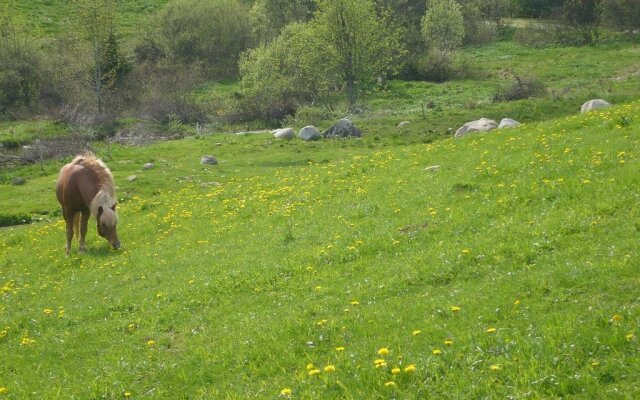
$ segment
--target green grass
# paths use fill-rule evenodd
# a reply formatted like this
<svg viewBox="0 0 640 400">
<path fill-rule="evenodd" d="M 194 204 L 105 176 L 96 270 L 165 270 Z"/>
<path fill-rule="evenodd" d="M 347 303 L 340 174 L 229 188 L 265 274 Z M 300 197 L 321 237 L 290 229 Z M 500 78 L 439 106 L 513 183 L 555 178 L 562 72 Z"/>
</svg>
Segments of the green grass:
<svg viewBox="0 0 640 400">
<path fill-rule="evenodd" d="M 599 112 L 528 124 L 519 128 L 427 143 L 400 143 L 386 138 L 319 142 L 278 142 L 265 135 L 210 135 L 138 148 L 114 147 L 108 161 L 118 183 L 121 251 L 111 251 L 90 227 L 87 254 L 64 257 L 64 226 L 60 219 L 0 231 L 0 389 L 6 398 L 133 398 L 274 399 L 286 388 L 299 399 L 530 398 L 638 398 L 639 363 L 638 236 L 640 102 Z M 33 170 L 25 187 L 2 186 L 2 209 L 32 195 L 46 208 L 56 208 L 53 184 L 58 165 L 49 164 L 44 173 Z M 206 167 L 199 164 L 201 154 L 215 154 L 221 164 Z M 142 163 L 155 161 L 155 169 L 141 171 Z M 129 183 L 125 178 L 135 172 L 139 180 Z"/>
<path fill-rule="evenodd" d="M 63 123 L 56 122 L 49 120 L 39 120 L 27 121 L 23 120 L 21 121 L 0 121 L 0 144 L 6 148 L 13 149 L 31 143 L 35 138 L 44 139 L 49 139 L 68 135 L 69 131 L 67 125 Z"/>
<path fill-rule="evenodd" d="M 75 9 L 72 0 L 31 0 L 27 1 L 7 0 L 6 6 L 15 19 L 30 27 L 29 34 L 33 37 L 49 39 L 53 37 L 58 36 L 67 31 L 75 15 Z M 122 34 L 129 36 L 141 33 L 141 26 L 147 22 L 147 18 L 167 3 L 167 0 L 128 0 L 124 1 L 117 1 L 117 11 L 116 20 Z"/>
</svg>

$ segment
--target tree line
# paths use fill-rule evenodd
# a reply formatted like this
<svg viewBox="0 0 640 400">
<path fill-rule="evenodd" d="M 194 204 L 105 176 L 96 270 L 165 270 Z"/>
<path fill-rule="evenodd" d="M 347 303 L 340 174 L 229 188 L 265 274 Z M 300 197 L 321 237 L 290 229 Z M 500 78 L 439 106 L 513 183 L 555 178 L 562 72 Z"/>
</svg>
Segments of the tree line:
<svg viewBox="0 0 640 400">
<path fill-rule="evenodd" d="M 239 80 L 233 112 L 226 114 L 238 120 L 278 120 L 305 107 L 319 105 L 332 108 L 337 99 L 344 99 L 349 108 L 356 107 L 364 91 L 391 78 L 442 81 L 460 76 L 467 67 L 458 55 L 461 47 L 481 45 L 506 38 L 533 45 L 564 44 L 577 45 L 590 44 L 598 40 L 603 27 L 617 31 L 640 29 L 640 0 L 210 0 L 171 0 L 156 13 L 140 34 L 125 39 L 119 31 L 117 0 L 72 0 L 69 4 L 71 15 L 68 32 L 43 44 L 29 36 L 27 24 L 22 24 L 7 7 L 0 11 L 0 118 L 13 119 L 44 115 L 76 125 L 101 126 L 123 116 L 145 117 L 160 121 L 202 122 L 215 113 L 217 99 L 212 95 L 207 104 L 195 99 L 193 89 L 206 82 L 233 79 Z M 515 29 L 507 22 L 514 17 L 536 18 L 544 21 L 544 25 Z"/>
</svg>

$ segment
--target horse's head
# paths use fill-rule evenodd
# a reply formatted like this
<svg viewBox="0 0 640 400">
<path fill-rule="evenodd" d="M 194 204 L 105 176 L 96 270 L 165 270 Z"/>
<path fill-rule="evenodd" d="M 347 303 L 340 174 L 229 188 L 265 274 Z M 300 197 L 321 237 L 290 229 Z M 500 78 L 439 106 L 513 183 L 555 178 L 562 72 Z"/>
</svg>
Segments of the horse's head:
<svg viewBox="0 0 640 400">
<path fill-rule="evenodd" d="M 121 244 L 118 238 L 116 229 L 117 221 L 116 207 L 114 204 L 111 208 L 101 206 L 98 208 L 97 221 L 97 226 L 98 234 L 105 239 L 116 249 L 120 248 Z"/>
</svg>

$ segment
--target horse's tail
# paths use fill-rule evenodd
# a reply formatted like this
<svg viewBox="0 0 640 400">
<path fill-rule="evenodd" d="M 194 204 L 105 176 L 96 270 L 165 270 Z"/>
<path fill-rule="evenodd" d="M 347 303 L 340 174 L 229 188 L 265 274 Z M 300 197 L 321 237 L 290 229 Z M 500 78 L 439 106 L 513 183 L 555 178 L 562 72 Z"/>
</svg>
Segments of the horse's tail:
<svg viewBox="0 0 640 400">
<path fill-rule="evenodd" d="M 82 214 L 81 212 L 76 212 L 74 216 L 73 223 L 74 231 L 75 235 L 78 239 L 80 238 L 79 233 L 80 235 L 80 222 Z"/>
</svg>

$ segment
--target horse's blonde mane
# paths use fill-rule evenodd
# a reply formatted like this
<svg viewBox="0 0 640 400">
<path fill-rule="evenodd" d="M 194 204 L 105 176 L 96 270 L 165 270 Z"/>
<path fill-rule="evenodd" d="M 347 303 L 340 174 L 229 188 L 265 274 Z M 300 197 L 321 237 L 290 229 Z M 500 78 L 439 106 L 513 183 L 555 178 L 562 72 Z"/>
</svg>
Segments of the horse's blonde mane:
<svg viewBox="0 0 640 400">
<path fill-rule="evenodd" d="M 117 216 L 114 210 L 112 210 L 116 203 L 115 187 L 113 177 L 108 167 L 98 158 L 92 152 L 88 152 L 78 156 L 70 164 L 79 164 L 90 169 L 97 175 L 100 189 L 92 200 L 89 208 L 91 213 L 97 217 L 99 208 L 103 207 L 103 213 L 100 219 L 108 226 L 115 226 L 117 220 Z"/>
</svg>

